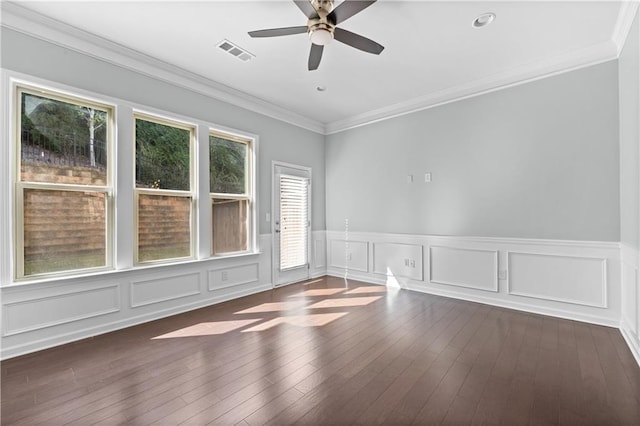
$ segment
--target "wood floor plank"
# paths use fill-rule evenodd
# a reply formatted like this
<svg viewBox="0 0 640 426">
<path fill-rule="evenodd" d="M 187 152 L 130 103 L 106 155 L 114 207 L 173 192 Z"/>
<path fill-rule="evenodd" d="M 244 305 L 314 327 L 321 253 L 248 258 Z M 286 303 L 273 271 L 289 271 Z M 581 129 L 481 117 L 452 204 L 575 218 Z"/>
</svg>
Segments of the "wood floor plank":
<svg viewBox="0 0 640 426">
<path fill-rule="evenodd" d="M 457 362 L 454 362 L 442 379 L 438 384 L 414 420 L 412 424 L 438 424 L 443 421 L 456 397 L 460 388 L 464 382 L 470 369 L 469 365 Z"/>
<path fill-rule="evenodd" d="M 1 425 L 195 425 L 384 424 L 526 424 L 535 425 L 640 424 L 640 369 L 619 332 L 615 329 L 403 290 L 393 290 L 341 278 L 328 277 L 291 285 L 2 362 L 0 368 L 2 399 L 0 417 Z"/>
<path fill-rule="evenodd" d="M 250 414 L 248 410 L 243 410 L 243 414 L 246 416 L 243 420 L 247 425 L 264 425 L 288 407 L 305 395 L 293 388 L 289 388 L 287 391 L 262 406 Z"/>
</svg>

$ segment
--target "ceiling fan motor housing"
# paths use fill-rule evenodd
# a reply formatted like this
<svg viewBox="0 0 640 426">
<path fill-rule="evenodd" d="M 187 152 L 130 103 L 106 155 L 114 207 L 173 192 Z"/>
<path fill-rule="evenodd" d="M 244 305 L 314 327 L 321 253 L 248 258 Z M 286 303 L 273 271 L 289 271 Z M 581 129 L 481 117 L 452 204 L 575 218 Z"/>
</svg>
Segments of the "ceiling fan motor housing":
<svg viewBox="0 0 640 426">
<path fill-rule="evenodd" d="M 330 22 L 328 16 L 332 11 L 334 7 L 334 3 L 333 0 L 313 0 L 312 4 L 317 13 L 317 17 L 311 17 L 308 21 L 308 31 L 311 41 L 315 44 L 324 45 L 331 41 L 333 38 L 335 26 L 335 22 Z"/>
</svg>

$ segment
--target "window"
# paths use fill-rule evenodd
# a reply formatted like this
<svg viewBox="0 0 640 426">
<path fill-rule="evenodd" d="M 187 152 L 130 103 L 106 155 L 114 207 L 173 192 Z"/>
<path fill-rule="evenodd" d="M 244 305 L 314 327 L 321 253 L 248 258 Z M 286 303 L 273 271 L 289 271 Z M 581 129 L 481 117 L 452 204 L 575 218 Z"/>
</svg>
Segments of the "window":
<svg viewBox="0 0 640 426">
<path fill-rule="evenodd" d="M 112 186 L 110 157 L 113 133 L 113 108 L 108 105 L 35 87 L 17 86 L 16 91 L 16 136 L 19 164 L 17 168 L 15 213 L 16 221 L 16 243 L 15 270 L 17 279 L 29 277 L 108 268 L 112 263 Z"/>
<path fill-rule="evenodd" d="M 212 124 L 191 124 L 189 118 L 175 117 L 158 112 L 143 112 L 144 107 L 48 82 L 31 83 L 17 77 L 10 77 L 11 143 L 11 190 L 13 198 L 10 206 L 13 224 L 11 241 L 4 243 L 12 249 L 11 272 L 13 281 L 41 280 L 85 274 L 152 264 L 164 264 L 203 257 L 252 253 L 256 246 L 254 173 L 257 138 L 213 129 Z M 135 111 L 119 123 L 116 109 Z M 198 241 L 210 246 L 204 253 L 196 251 Z M 205 135 L 203 142 L 202 151 L 197 151 L 199 133 Z M 116 151 L 124 153 L 121 165 L 116 164 Z M 206 216 L 211 218 L 202 222 L 195 219 Z"/>
<path fill-rule="evenodd" d="M 212 211 L 212 254 L 217 255 L 250 250 L 251 221 L 252 171 L 251 157 L 252 141 L 223 133 L 213 132 L 209 134 L 210 178 L 210 199 Z"/>
<path fill-rule="evenodd" d="M 135 138 L 136 160 L 135 175 L 137 220 L 136 233 L 137 240 L 136 263 L 154 262 L 163 260 L 193 257 L 194 241 L 193 151 L 195 128 L 191 126 L 151 116 L 135 114 Z"/>
<path fill-rule="evenodd" d="M 309 179 L 305 177 L 279 175 L 280 203 L 280 271 L 305 266 L 308 261 L 309 226 L 308 195 Z"/>
</svg>

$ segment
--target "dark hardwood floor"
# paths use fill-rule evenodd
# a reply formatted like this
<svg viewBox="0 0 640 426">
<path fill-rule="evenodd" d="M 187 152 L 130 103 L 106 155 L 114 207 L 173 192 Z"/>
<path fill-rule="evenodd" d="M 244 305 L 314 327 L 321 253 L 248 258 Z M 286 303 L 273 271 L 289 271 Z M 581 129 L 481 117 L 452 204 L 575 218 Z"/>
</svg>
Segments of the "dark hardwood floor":
<svg viewBox="0 0 640 426">
<path fill-rule="evenodd" d="M 333 278 L 323 278 L 270 291 L 2 362 L 2 425 L 183 424 L 257 425 L 312 424 L 568 424 L 573 425 L 640 424 L 640 371 L 618 330 L 473 303 Z"/>
</svg>

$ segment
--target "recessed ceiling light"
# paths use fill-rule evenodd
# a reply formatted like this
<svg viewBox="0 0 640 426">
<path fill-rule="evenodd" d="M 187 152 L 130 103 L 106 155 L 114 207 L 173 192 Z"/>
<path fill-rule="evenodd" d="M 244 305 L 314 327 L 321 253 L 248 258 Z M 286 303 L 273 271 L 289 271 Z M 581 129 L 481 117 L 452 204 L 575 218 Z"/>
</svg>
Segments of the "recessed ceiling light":
<svg viewBox="0 0 640 426">
<path fill-rule="evenodd" d="M 327 90 L 327 87 L 322 85 L 320 85 L 316 87 L 316 90 L 320 92 L 323 92 Z"/>
<path fill-rule="evenodd" d="M 492 22 L 493 22 L 496 16 L 494 13 L 484 13 L 476 18 L 471 25 L 475 28 L 480 28 L 486 26 Z"/>
</svg>

